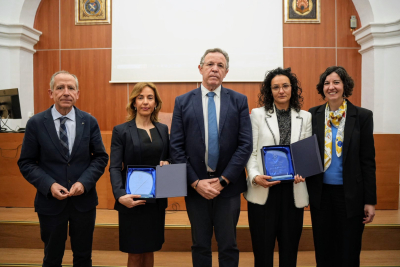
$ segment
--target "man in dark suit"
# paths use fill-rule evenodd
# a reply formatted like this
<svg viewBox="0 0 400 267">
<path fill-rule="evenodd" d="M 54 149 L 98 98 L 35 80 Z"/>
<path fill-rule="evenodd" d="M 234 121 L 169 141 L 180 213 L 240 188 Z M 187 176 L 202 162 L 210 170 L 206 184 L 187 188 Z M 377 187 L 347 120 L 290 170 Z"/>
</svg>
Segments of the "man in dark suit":
<svg viewBox="0 0 400 267">
<path fill-rule="evenodd" d="M 108 159 L 102 140 L 98 124 L 95 118 L 89 114 L 78 109 L 74 105 L 79 96 L 79 84 L 76 76 L 65 71 L 59 71 L 52 76 L 48 93 L 55 103 L 51 108 L 32 117 L 27 124 L 20 157 L 18 164 L 24 178 L 38 189 L 35 200 L 35 210 L 38 214 L 42 240 L 45 244 L 43 266 L 61 266 L 67 237 L 68 223 L 74 266 L 92 266 L 91 258 L 93 234 L 98 201 L 96 189 L 96 182 L 104 172 Z"/>
<path fill-rule="evenodd" d="M 188 194 L 185 199 L 188 214 L 192 229 L 192 258 L 194 266 L 211 266 L 211 239 L 214 231 L 218 243 L 219 259 L 219 266 L 238 266 L 239 252 L 236 241 L 236 227 L 240 212 L 240 194 L 246 190 L 246 174 L 244 168 L 250 156 L 252 149 L 252 133 L 247 100 L 246 96 L 221 86 L 222 82 L 229 70 L 229 58 L 227 53 L 220 49 L 216 48 L 207 50 L 201 59 L 199 70 L 203 78 L 202 83 L 200 87 L 176 98 L 172 122 L 170 142 L 172 163 L 187 163 Z"/>
</svg>

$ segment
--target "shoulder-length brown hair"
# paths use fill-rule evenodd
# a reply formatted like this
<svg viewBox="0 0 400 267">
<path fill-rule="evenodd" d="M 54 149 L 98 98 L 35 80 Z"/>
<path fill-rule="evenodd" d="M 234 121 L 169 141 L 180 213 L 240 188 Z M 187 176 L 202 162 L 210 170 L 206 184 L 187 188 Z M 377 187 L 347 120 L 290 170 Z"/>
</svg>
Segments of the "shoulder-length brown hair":
<svg viewBox="0 0 400 267">
<path fill-rule="evenodd" d="M 158 113 L 160 112 L 162 105 L 162 101 L 156 87 L 153 83 L 149 82 L 138 82 L 133 88 L 130 94 L 128 104 L 126 108 L 127 112 L 128 112 L 127 121 L 130 121 L 136 118 L 137 112 L 135 109 L 134 105 L 136 101 L 136 97 L 139 96 L 142 91 L 145 87 L 148 87 L 152 89 L 154 93 L 155 97 L 156 107 L 154 111 L 152 113 L 150 118 L 152 122 L 158 122 Z"/>
</svg>

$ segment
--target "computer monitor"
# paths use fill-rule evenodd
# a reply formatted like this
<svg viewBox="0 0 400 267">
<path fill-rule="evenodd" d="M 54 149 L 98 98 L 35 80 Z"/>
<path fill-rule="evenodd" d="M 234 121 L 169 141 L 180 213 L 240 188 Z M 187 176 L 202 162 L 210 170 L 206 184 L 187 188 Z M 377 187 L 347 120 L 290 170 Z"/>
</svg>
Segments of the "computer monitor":
<svg viewBox="0 0 400 267">
<path fill-rule="evenodd" d="M 6 89 L 0 90 L 0 115 L 1 119 L 22 119 L 21 115 L 21 111 L 19 97 L 18 89 L 16 88 L 12 88 L 14 89 Z"/>
</svg>

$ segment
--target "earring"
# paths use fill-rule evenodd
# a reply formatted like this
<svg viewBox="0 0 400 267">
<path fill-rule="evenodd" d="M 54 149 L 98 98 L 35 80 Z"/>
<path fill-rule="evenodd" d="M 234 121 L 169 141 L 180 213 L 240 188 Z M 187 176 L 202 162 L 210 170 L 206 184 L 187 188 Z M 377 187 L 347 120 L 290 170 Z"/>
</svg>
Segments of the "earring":
<svg viewBox="0 0 400 267">
<path fill-rule="evenodd" d="M 155 106 L 154 110 L 156 110 L 157 106 Z"/>
<path fill-rule="evenodd" d="M 134 107 L 135 110 L 138 110 L 136 109 L 138 108 Z"/>
</svg>

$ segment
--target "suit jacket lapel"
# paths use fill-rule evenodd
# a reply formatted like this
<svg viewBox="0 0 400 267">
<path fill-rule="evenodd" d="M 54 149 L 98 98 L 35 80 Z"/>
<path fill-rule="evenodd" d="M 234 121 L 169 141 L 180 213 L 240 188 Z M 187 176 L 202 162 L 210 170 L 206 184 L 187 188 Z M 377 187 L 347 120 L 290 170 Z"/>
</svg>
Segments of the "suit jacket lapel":
<svg viewBox="0 0 400 267">
<path fill-rule="evenodd" d="M 291 143 L 293 143 L 299 141 L 301 136 L 303 119 L 297 111 L 293 109 L 291 109 Z"/>
<path fill-rule="evenodd" d="M 138 131 L 135 120 L 131 120 L 129 123 L 129 130 L 133 145 L 134 149 L 132 152 L 135 159 L 133 162 L 138 163 L 139 166 L 141 163 L 141 150 L 140 139 L 138 133 Z"/>
<path fill-rule="evenodd" d="M 316 116 L 317 126 L 316 124 L 317 132 L 316 130 L 317 136 L 322 162 L 323 164 L 324 162 L 324 157 L 325 137 L 325 105 L 326 104 L 322 105 L 317 109 Z"/>
<path fill-rule="evenodd" d="M 221 93 L 220 98 L 221 96 L 220 103 L 220 107 L 219 126 L 219 136 L 221 136 L 221 133 L 223 129 L 224 123 L 225 123 L 229 108 L 229 104 L 230 98 L 229 91 L 227 90 L 221 86 Z"/>
<path fill-rule="evenodd" d="M 347 111 L 344 131 L 343 150 L 343 163 L 345 162 L 346 158 L 348 152 L 352 134 L 353 131 L 357 113 L 355 106 L 347 100 Z"/>
<path fill-rule="evenodd" d="M 76 133 L 74 142 L 72 150 L 70 157 L 71 158 L 73 157 L 79 147 L 83 134 L 86 123 L 86 121 L 84 117 L 84 113 L 82 113 L 79 109 L 74 107 L 75 109 L 76 130 Z"/>
<path fill-rule="evenodd" d="M 267 112 L 265 119 L 266 122 L 268 127 L 267 127 L 268 129 L 271 133 L 274 138 L 274 141 L 275 145 L 279 145 L 280 139 L 280 134 L 279 129 L 276 112 L 275 107 L 273 113 Z"/>
<path fill-rule="evenodd" d="M 201 88 L 202 87 L 198 88 L 193 92 L 192 99 L 192 105 L 194 109 L 195 116 L 196 118 L 200 129 L 203 142 L 205 142 L 205 134 L 204 123 L 203 112 L 202 99 Z"/>
<path fill-rule="evenodd" d="M 54 145 L 58 150 L 63 157 L 67 160 L 66 156 L 65 155 L 61 146 L 60 140 L 57 134 L 53 118 L 51 112 L 51 108 L 53 107 L 50 107 L 46 112 L 44 118 L 45 118 L 43 123 Z"/>
</svg>

